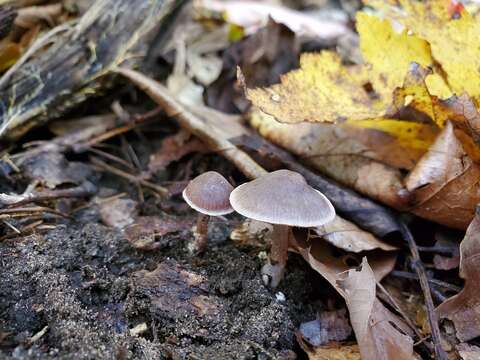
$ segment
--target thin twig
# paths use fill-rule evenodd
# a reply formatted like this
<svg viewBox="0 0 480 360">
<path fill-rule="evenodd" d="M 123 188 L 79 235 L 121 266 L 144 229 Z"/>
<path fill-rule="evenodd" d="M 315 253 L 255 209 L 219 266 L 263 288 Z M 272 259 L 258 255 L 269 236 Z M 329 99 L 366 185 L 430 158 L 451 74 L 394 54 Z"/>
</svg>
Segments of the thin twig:
<svg viewBox="0 0 480 360">
<path fill-rule="evenodd" d="M 34 206 L 36 207 L 24 207 L 14 208 L 0 209 L 0 219 L 6 219 L 20 217 L 28 216 L 32 214 L 39 213 L 48 213 L 59 216 L 65 218 L 70 218 L 68 216 L 48 207 Z"/>
<path fill-rule="evenodd" d="M 441 345 L 441 335 L 438 323 L 438 319 L 435 310 L 427 275 L 423 264 L 420 257 L 417 245 L 410 231 L 405 223 L 401 221 L 401 230 L 403 237 L 408 243 L 412 257 L 412 264 L 418 276 L 421 287 L 424 295 L 428 318 L 435 350 L 435 360 L 448 360 L 447 355 Z"/>
<path fill-rule="evenodd" d="M 91 161 L 99 170 L 107 171 L 117 176 L 122 177 L 126 179 L 135 184 L 140 184 L 144 186 L 153 190 L 162 196 L 166 196 L 168 193 L 168 189 L 141 178 L 109 165 L 98 158 L 92 156 Z"/>
<path fill-rule="evenodd" d="M 378 280 L 377 283 L 377 287 L 383 292 L 390 302 L 391 304 L 397 311 L 402 317 L 409 326 L 415 333 L 420 340 L 422 336 L 422 335 L 417 328 L 413 322 L 408 316 L 402 309 L 397 302 L 384 287 Z"/>
<path fill-rule="evenodd" d="M 449 290 L 457 292 L 457 293 L 461 291 L 461 288 L 452 284 L 440 280 L 428 278 L 428 281 L 430 284 L 438 286 L 446 289 Z M 418 280 L 419 278 L 417 275 L 409 272 L 395 270 L 390 273 L 393 277 L 394 276 L 410 279 Z"/>
<path fill-rule="evenodd" d="M 0 194 L 0 205 L 6 206 L 10 206 L 14 205 L 16 206 L 23 205 L 29 203 L 50 200 L 64 198 L 72 198 L 88 196 L 92 195 L 97 191 L 96 186 L 89 182 L 86 182 L 78 186 L 66 189 L 49 190 L 45 190 L 40 192 L 28 192 L 24 194 L 20 195 L 16 195 Z"/>
<path fill-rule="evenodd" d="M 224 129 L 213 125 L 213 119 L 208 119 L 204 114 L 200 114 L 200 109 L 192 109 L 181 103 L 161 84 L 141 73 L 133 70 L 121 68 L 113 70 L 127 78 L 145 92 L 159 105 L 163 108 L 168 115 L 176 119 L 180 126 L 198 137 L 211 149 L 218 152 L 233 164 L 248 177 L 252 179 L 266 174 L 265 169 L 261 168 L 250 156 L 230 142 L 227 138 L 241 135 L 239 134 L 225 134 L 234 124 L 232 122 L 229 127 L 223 122 Z M 212 112 L 207 116 L 214 116 Z"/>
</svg>

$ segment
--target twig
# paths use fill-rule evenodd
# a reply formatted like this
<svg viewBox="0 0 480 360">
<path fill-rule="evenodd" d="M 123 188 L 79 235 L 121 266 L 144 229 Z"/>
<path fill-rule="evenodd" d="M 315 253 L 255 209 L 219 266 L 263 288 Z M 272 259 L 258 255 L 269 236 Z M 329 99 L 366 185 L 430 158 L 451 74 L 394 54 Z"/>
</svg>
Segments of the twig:
<svg viewBox="0 0 480 360">
<path fill-rule="evenodd" d="M 446 289 L 449 290 L 457 292 L 457 293 L 461 291 L 461 288 L 452 284 L 440 280 L 428 278 L 428 281 L 430 284 L 438 286 Z M 391 275 L 394 276 L 410 279 L 418 280 L 419 278 L 417 275 L 409 272 L 395 270 L 391 272 Z"/>
<path fill-rule="evenodd" d="M 443 254 L 448 255 L 453 255 L 458 254 L 459 250 L 459 246 L 439 245 L 433 245 L 435 246 L 425 247 L 418 246 L 418 250 L 421 252 L 427 252 Z"/>
<path fill-rule="evenodd" d="M 422 335 L 417 328 L 413 322 L 408 316 L 402 309 L 397 302 L 384 287 L 378 280 L 377 282 L 377 286 L 384 294 L 387 297 L 391 304 L 397 311 L 402 317 L 409 326 L 415 333 L 420 340 L 422 336 Z"/>
<path fill-rule="evenodd" d="M 424 295 L 428 318 L 431 330 L 435 351 L 435 360 L 448 360 L 447 354 L 443 349 L 441 345 L 441 335 L 438 323 L 438 319 L 435 311 L 431 292 L 426 272 L 420 257 L 417 245 L 410 231 L 404 222 L 400 222 L 401 226 L 401 232 L 404 238 L 408 243 L 412 257 L 412 264 L 418 276 L 421 287 Z"/>
<path fill-rule="evenodd" d="M 205 119 L 202 115 L 198 113 L 198 109 L 191 109 L 177 101 L 171 93 L 161 84 L 139 72 L 127 69 L 117 68 L 115 71 L 127 78 L 145 92 L 159 105 L 163 108 L 168 115 L 175 118 L 181 126 L 191 133 L 195 135 L 208 145 L 210 149 L 218 152 L 231 162 L 247 176 L 252 179 L 266 174 L 266 171 L 261 167 L 247 154 L 238 148 L 228 140 L 228 135 L 225 134 L 219 126 L 212 126 L 212 122 Z M 229 127 L 224 123 L 223 127 Z"/>
<path fill-rule="evenodd" d="M 9 208 L 0 210 L 0 219 L 6 219 L 18 217 L 28 216 L 35 213 L 48 213 L 59 216 L 65 218 L 70 218 L 68 216 L 48 207 L 34 206 L 36 207 L 29 207 Z"/>
<path fill-rule="evenodd" d="M 95 185 L 87 181 L 79 186 L 67 189 L 50 190 L 46 190 L 41 192 L 28 192 L 22 195 L 18 195 L 0 194 L 0 205 L 6 206 L 10 206 L 14 205 L 16 206 L 23 205 L 29 203 L 48 200 L 63 198 L 72 198 L 88 196 L 93 195 L 97 190 Z"/>
<path fill-rule="evenodd" d="M 168 190 L 161 186 L 148 181 L 109 165 L 98 158 L 92 156 L 91 161 L 99 170 L 107 171 L 117 176 L 122 177 L 126 179 L 135 184 L 140 184 L 144 186 L 153 190 L 162 196 L 166 196 L 168 194 Z"/>
</svg>

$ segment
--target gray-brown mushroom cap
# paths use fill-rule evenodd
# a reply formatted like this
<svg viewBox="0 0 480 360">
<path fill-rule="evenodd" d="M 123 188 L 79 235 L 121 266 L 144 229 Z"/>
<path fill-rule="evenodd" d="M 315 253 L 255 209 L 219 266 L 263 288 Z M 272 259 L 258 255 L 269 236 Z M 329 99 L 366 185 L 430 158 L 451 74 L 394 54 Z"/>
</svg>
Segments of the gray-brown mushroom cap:
<svg viewBox="0 0 480 360">
<path fill-rule="evenodd" d="M 311 227 L 320 226 L 331 221 L 335 216 L 335 211 L 333 206 L 323 194 L 309 186 L 303 176 L 290 170 L 278 170 L 239 186 L 230 193 L 230 203 L 235 211 L 248 218 L 273 224 L 278 224 L 301 227 Z"/>
<path fill-rule="evenodd" d="M 213 171 L 209 171 L 198 176 L 189 182 L 189 183 L 182 193 L 184 199 L 190 207 L 201 213 L 212 216 L 224 215 L 233 212 L 233 209 L 230 204 L 229 197 L 233 189 L 232 185 L 221 175 L 218 173 Z"/>
</svg>

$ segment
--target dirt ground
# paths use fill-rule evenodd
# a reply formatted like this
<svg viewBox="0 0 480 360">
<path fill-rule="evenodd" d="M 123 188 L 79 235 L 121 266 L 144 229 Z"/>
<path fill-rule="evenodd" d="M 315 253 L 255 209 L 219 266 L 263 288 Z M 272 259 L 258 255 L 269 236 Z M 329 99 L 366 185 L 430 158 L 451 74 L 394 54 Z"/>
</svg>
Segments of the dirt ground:
<svg viewBox="0 0 480 360">
<path fill-rule="evenodd" d="M 185 250 L 186 242 L 191 240 L 191 230 L 165 235 L 159 239 L 160 248 L 152 251 L 137 250 L 130 245 L 122 231 L 109 228 L 101 224 L 98 208 L 93 206 L 77 212 L 73 220 L 64 220 L 54 229 L 44 234 L 37 234 L 0 242 L 1 275 L 0 280 L 0 359 L 273 359 L 305 358 L 295 339 L 295 331 L 302 322 L 315 319 L 317 310 L 315 300 L 334 295 L 326 282 L 295 254 L 291 255 L 286 279 L 275 292 L 263 285 L 259 270 L 264 261 L 259 255 L 266 249 L 261 246 L 240 246 L 228 238 L 232 225 L 238 222 L 239 218 L 227 222 L 220 220 L 213 221 L 210 232 L 211 243 L 209 248 L 202 256 L 192 257 Z M 163 216 L 160 210 L 147 202 L 143 210 L 150 215 L 155 214 Z M 191 218 L 195 215 L 187 210 L 182 216 Z"/>
</svg>

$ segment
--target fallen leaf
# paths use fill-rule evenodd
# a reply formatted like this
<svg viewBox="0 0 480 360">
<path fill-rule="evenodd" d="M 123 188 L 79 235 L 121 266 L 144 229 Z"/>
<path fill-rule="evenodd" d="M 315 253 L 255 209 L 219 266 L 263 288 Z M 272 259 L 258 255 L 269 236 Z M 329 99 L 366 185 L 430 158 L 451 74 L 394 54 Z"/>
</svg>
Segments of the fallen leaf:
<svg viewBox="0 0 480 360">
<path fill-rule="evenodd" d="M 458 17 L 452 17 L 448 10 L 448 2 L 440 0 L 434 0 L 427 3 L 410 0 L 399 0 L 394 8 L 389 2 L 379 0 L 368 0 L 364 2 L 382 11 L 386 17 L 403 25 L 418 37 L 427 41 L 430 45 L 432 56 L 441 66 L 446 75 L 449 85 L 454 93 L 460 94 L 466 92 L 476 99 L 480 96 L 480 24 L 477 16 L 469 14 L 465 9 L 460 12 Z"/>
<path fill-rule="evenodd" d="M 135 222 L 127 226 L 123 230 L 126 238 L 133 247 L 142 250 L 154 250 L 159 248 L 165 244 L 162 241 L 162 237 L 167 234 L 177 232 L 189 232 L 194 222 L 186 220 L 168 218 L 164 217 L 162 218 L 155 216 L 141 216 L 136 219 Z"/>
<path fill-rule="evenodd" d="M 456 348 L 461 359 L 464 360 L 476 360 L 480 358 L 480 347 L 466 343 L 462 343 L 458 345 L 457 344 Z"/>
<path fill-rule="evenodd" d="M 398 360 L 402 359 L 409 360 L 418 358 L 413 349 L 413 341 L 411 337 L 399 331 L 397 326 L 392 325 L 392 320 L 394 317 L 379 301 L 376 297 L 376 281 L 374 273 L 370 267 L 366 258 L 363 258 L 360 270 L 353 269 L 344 274 L 338 281 L 339 285 L 343 289 L 345 299 L 350 313 L 350 320 L 356 336 L 362 358 L 364 359 L 379 360 L 387 359 Z"/>
<path fill-rule="evenodd" d="M 227 2 L 215 0 L 198 0 L 194 3 L 197 8 L 204 9 L 223 14 L 227 21 L 242 27 L 245 29 L 246 34 L 250 34 L 254 33 L 267 24 L 271 17 L 275 22 L 284 24 L 299 36 L 329 40 L 335 40 L 350 32 L 346 24 L 338 21 L 324 19 L 320 20 L 289 8 L 268 4 L 251 1 L 229 1 Z"/>
<path fill-rule="evenodd" d="M 270 224 L 255 220 L 251 219 L 246 219 L 232 230 L 230 237 L 233 241 L 240 245 L 250 245 L 257 246 L 265 243 L 266 238 L 270 238 L 274 227 Z"/>
<path fill-rule="evenodd" d="M 167 137 L 163 139 L 162 144 L 159 150 L 150 155 L 148 168 L 151 173 L 155 173 L 156 171 L 164 169 L 171 163 L 179 160 L 183 157 L 193 152 L 202 152 L 206 150 L 205 146 L 201 141 L 185 131 L 180 131 L 175 134 Z"/>
<path fill-rule="evenodd" d="M 68 161 L 62 153 L 53 151 L 47 151 L 24 157 L 21 162 L 20 167 L 22 170 L 24 175 L 32 181 L 37 181 L 51 189 L 63 184 L 74 184 L 79 185 L 88 179 L 92 174 L 92 170 L 88 165 L 81 162 Z"/>
<path fill-rule="evenodd" d="M 150 272 L 143 270 L 136 272 L 133 276 L 134 290 L 136 294 L 145 296 L 149 298 L 151 303 L 151 311 L 173 319 L 184 316 L 206 317 L 217 315 L 224 310 L 221 301 L 215 296 L 209 294 L 209 285 L 205 277 L 185 269 L 173 260 L 166 260 L 159 264 L 155 270 Z"/>
<path fill-rule="evenodd" d="M 131 199 L 127 199 L 118 198 L 106 201 L 98 200 L 99 206 L 100 216 L 104 224 L 111 227 L 122 228 L 134 223 L 135 219 L 138 214 L 138 203 Z"/>
<path fill-rule="evenodd" d="M 480 185 L 478 180 L 480 176 L 480 168 L 469 158 L 454 131 L 452 124 L 448 122 L 443 130 L 427 153 L 422 158 L 414 169 L 408 176 L 405 182 L 407 190 L 411 192 L 410 198 L 413 204 L 412 211 L 419 216 L 436 221 L 449 226 L 463 229 L 467 227 L 474 215 L 475 207 L 480 201 Z"/>
<path fill-rule="evenodd" d="M 389 21 L 363 12 L 358 12 L 356 18 L 356 24 L 357 30 L 360 36 L 360 46 L 365 62 L 369 64 L 368 71 L 370 75 L 369 79 L 376 94 L 382 98 L 387 99 L 391 96 L 393 89 L 404 86 L 404 81 L 405 75 L 409 69 L 412 62 L 419 64 L 424 68 L 433 64 L 433 60 L 428 42 L 408 32 L 408 28 L 403 28 L 400 32 L 393 28 Z M 428 81 L 442 88 L 440 89 L 434 89 L 441 93 L 451 94 L 447 86 L 438 74 L 432 74 Z"/>
<path fill-rule="evenodd" d="M 249 103 L 245 98 L 243 90 L 237 83 L 237 67 L 241 67 L 247 86 L 265 86 L 279 81 L 280 75 L 298 66 L 298 57 L 300 50 L 300 44 L 294 33 L 285 26 L 270 20 L 266 25 L 256 32 L 232 44 L 223 54 L 223 69 L 219 78 L 210 86 L 206 90 L 207 96 L 206 100 L 208 105 L 222 111 L 231 113 L 244 112 L 248 109 Z"/>
<path fill-rule="evenodd" d="M 338 343 L 334 343 L 330 345 L 321 346 L 317 347 L 312 347 L 305 343 L 297 333 L 297 339 L 301 347 L 307 354 L 309 360 L 361 360 L 361 357 L 358 345 L 350 345 Z"/>
<path fill-rule="evenodd" d="M 254 109 L 250 116 L 250 124 L 264 137 L 270 141 L 290 151 L 299 157 L 304 162 L 342 184 L 372 198 L 398 209 L 404 208 L 407 204 L 406 199 L 400 195 L 404 189 L 403 176 L 399 170 L 374 160 L 375 154 L 362 143 L 349 135 L 343 128 L 317 123 L 284 124 L 277 122 L 273 117 Z"/>
<path fill-rule="evenodd" d="M 352 328 L 350 327 L 348 319 L 346 315 L 346 309 L 341 309 L 336 311 L 323 311 L 318 314 L 316 319 L 312 321 L 302 323 L 300 326 L 298 331 L 303 341 L 314 347 L 318 347 L 326 344 L 332 341 L 342 341 L 347 339 L 352 333 Z"/>
<path fill-rule="evenodd" d="M 460 245 L 460 275 L 465 281 L 464 289 L 461 292 L 445 301 L 437 307 L 436 311 L 441 318 L 447 318 L 454 322 L 457 338 L 463 341 L 468 341 L 480 335 L 480 297 L 478 291 L 478 282 L 480 278 L 480 240 L 479 236 L 480 232 L 480 208 L 477 212 L 466 232 L 465 236 Z"/>
<path fill-rule="evenodd" d="M 34 27 L 38 23 L 43 22 L 47 22 L 50 26 L 54 26 L 58 22 L 60 16 L 63 12 L 64 8 L 63 8 L 62 4 L 49 4 L 47 5 L 35 6 L 31 6 L 23 7 L 18 9 L 18 14 L 15 20 L 15 25 L 28 29 Z"/>
<path fill-rule="evenodd" d="M 338 250 L 322 239 L 315 239 L 310 242 L 295 230 L 295 235 L 293 240 L 290 244 L 290 250 L 297 252 L 306 260 L 313 269 L 319 273 L 338 291 L 343 295 L 336 282 L 339 274 L 347 271 L 355 267 L 352 263 L 359 265 L 361 262 L 361 258 L 358 254 L 342 253 L 338 254 Z M 397 254 L 393 253 L 376 250 L 366 253 L 376 277 L 377 281 L 380 281 L 394 269 Z"/>
<path fill-rule="evenodd" d="M 356 253 L 378 249 L 389 251 L 399 250 L 398 248 L 382 241 L 371 234 L 361 229 L 351 222 L 337 216 L 334 220 L 322 226 L 312 229 L 312 231 L 333 245 L 346 251 Z"/>
<path fill-rule="evenodd" d="M 300 59 L 300 69 L 291 71 L 281 77 L 281 84 L 275 84 L 267 88 L 246 89 L 247 98 L 264 112 L 272 116 L 278 121 L 288 123 L 296 123 L 305 121 L 316 122 L 341 122 L 347 120 L 358 120 L 381 117 L 385 112 L 388 103 L 383 100 L 372 99 L 362 85 L 368 82 L 366 72 L 357 66 L 345 67 L 339 56 L 332 52 L 324 51 L 318 54 L 304 53 Z"/>
<path fill-rule="evenodd" d="M 433 258 L 433 264 L 435 268 L 435 269 L 448 271 L 459 267 L 460 261 L 460 256 L 458 255 L 451 257 L 444 256 L 439 254 L 435 254 Z"/>
</svg>

